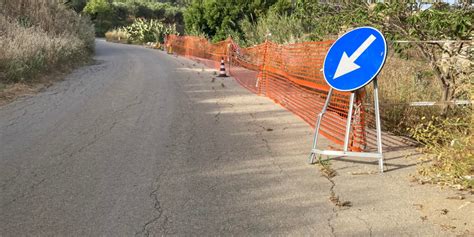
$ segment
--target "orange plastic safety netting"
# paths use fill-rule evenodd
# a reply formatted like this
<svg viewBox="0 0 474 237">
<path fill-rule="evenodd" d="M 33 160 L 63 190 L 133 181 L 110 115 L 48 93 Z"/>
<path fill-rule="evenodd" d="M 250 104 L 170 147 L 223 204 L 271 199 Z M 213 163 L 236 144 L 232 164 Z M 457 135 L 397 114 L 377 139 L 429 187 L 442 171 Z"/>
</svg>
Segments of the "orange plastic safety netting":
<svg viewBox="0 0 474 237">
<path fill-rule="evenodd" d="M 317 114 L 322 110 L 329 88 L 323 77 L 321 70 L 325 55 L 334 41 L 310 42 L 282 45 L 268 41 L 262 44 L 250 47 L 242 48 L 230 39 L 213 44 L 204 38 L 189 36 L 183 36 L 169 35 L 166 44 L 177 54 L 193 59 L 213 68 L 219 69 L 221 59 L 225 59 L 227 72 L 237 80 L 241 85 L 254 93 L 268 97 L 300 117 L 314 128 Z M 337 144 L 343 145 L 344 139 L 350 93 L 334 91 L 326 114 L 321 126 L 320 133 Z M 359 91 L 354 111 L 352 124 L 350 146 L 351 150 L 359 151 L 364 149 L 366 144 L 366 134 L 364 114 L 361 101 L 364 95 L 363 91 Z"/>
</svg>

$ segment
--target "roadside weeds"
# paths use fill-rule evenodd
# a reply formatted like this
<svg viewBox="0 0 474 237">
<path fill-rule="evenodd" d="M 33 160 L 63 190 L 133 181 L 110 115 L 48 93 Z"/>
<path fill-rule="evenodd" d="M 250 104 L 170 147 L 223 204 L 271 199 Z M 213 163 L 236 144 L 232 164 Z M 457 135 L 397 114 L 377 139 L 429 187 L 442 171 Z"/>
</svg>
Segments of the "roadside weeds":
<svg viewBox="0 0 474 237">
<path fill-rule="evenodd" d="M 334 189 L 336 185 L 332 178 L 336 176 L 337 172 L 332 168 L 330 163 L 329 160 L 322 160 L 321 157 L 318 157 L 318 165 L 320 170 L 325 178 L 330 182 L 331 182 L 331 186 L 329 200 L 337 207 L 341 208 L 345 207 L 347 208 L 352 206 L 352 203 L 349 201 L 344 201 L 340 200 L 339 196 L 335 193 Z"/>
</svg>

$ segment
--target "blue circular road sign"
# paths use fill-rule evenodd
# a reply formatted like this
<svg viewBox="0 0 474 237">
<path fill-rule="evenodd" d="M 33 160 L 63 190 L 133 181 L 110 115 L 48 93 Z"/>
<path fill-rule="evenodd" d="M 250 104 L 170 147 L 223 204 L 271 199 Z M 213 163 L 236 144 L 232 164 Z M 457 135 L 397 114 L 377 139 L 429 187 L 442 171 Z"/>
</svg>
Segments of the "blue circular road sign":
<svg viewBox="0 0 474 237">
<path fill-rule="evenodd" d="M 385 38 L 379 30 L 371 27 L 361 27 L 352 30 L 346 33 L 335 42 L 330 48 L 325 58 L 323 69 L 324 78 L 330 86 L 336 90 L 343 91 L 354 91 L 368 84 L 380 71 L 386 59 L 387 47 Z"/>
</svg>

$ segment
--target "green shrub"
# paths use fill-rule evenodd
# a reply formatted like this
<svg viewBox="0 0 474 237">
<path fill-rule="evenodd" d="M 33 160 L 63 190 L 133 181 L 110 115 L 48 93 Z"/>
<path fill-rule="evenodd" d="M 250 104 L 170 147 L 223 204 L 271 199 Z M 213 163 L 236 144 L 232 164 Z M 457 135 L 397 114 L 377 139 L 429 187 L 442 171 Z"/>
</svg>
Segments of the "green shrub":
<svg viewBox="0 0 474 237">
<path fill-rule="evenodd" d="M 113 21 L 113 17 L 115 10 L 108 0 L 90 0 L 87 4 L 83 10 L 83 12 L 88 14 L 94 22 L 95 31 L 97 36 L 103 36 L 107 30 L 114 27 Z"/>
<path fill-rule="evenodd" d="M 244 33 L 242 37 L 238 40 L 245 45 L 254 45 L 263 42 L 267 38 L 272 41 L 280 44 L 301 42 L 306 40 L 303 28 L 301 22 L 297 18 L 290 16 L 277 14 L 273 12 L 269 12 L 266 17 L 259 18 L 256 23 L 252 23 L 250 19 L 245 19 L 239 23 Z"/>
<path fill-rule="evenodd" d="M 164 42 L 164 36 L 170 34 L 177 34 L 176 26 L 171 24 L 163 24 L 163 23 L 153 19 L 149 20 L 138 18 L 131 25 L 113 30 L 106 33 L 106 38 L 108 41 L 119 42 L 135 43 L 140 44 L 150 42 Z"/>
<path fill-rule="evenodd" d="M 113 1 L 105 0 L 90 0 L 82 11 L 91 17 L 95 26 L 97 36 L 103 36 L 108 31 L 132 24 L 134 20 L 140 18 L 157 20 L 166 24 L 173 24 L 178 26 L 178 28 L 182 28 L 183 20 L 182 8 L 168 3 L 140 0 L 117 0 Z"/>
<path fill-rule="evenodd" d="M 239 26 L 239 21 L 247 17 L 252 23 L 260 17 L 265 15 L 268 10 L 277 0 L 257 1 L 227 0 L 205 0 L 203 1 L 193 1 L 186 9 L 184 13 L 184 20 L 187 34 L 192 34 L 199 35 L 203 34 L 215 41 L 226 39 L 232 32 L 242 35 L 243 34 L 242 30 Z"/>
</svg>

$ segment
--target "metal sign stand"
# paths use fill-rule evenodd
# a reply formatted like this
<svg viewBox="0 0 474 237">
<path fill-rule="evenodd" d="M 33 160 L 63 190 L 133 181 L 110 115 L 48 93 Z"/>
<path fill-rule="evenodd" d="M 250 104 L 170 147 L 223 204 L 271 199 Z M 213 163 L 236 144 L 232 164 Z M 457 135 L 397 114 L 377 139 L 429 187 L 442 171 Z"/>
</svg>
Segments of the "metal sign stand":
<svg viewBox="0 0 474 237">
<path fill-rule="evenodd" d="M 317 155 L 336 156 L 360 157 L 377 158 L 379 164 L 380 172 L 383 173 L 384 169 L 383 161 L 382 146 L 382 142 L 381 125 L 379 107 L 378 91 L 377 78 L 374 78 L 373 82 L 374 84 L 374 100 L 375 114 L 376 124 L 377 146 L 377 153 L 369 152 L 352 152 L 348 151 L 349 141 L 351 126 L 352 115 L 354 104 L 355 92 L 352 92 L 350 96 L 349 110 L 348 112 L 343 151 L 323 150 L 317 149 L 317 144 L 321 122 L 325 114 L 331 98 L 333 92 L 333 88 L 331 86 L 328 93 L 327 98 L 322 110 L 319 114 L 317 118 L 317 122 L 315 128 L 315 133 L 311 153 L 309 159 L 309 163 L 313 164 L 315 159 Z"/>
</svg>

